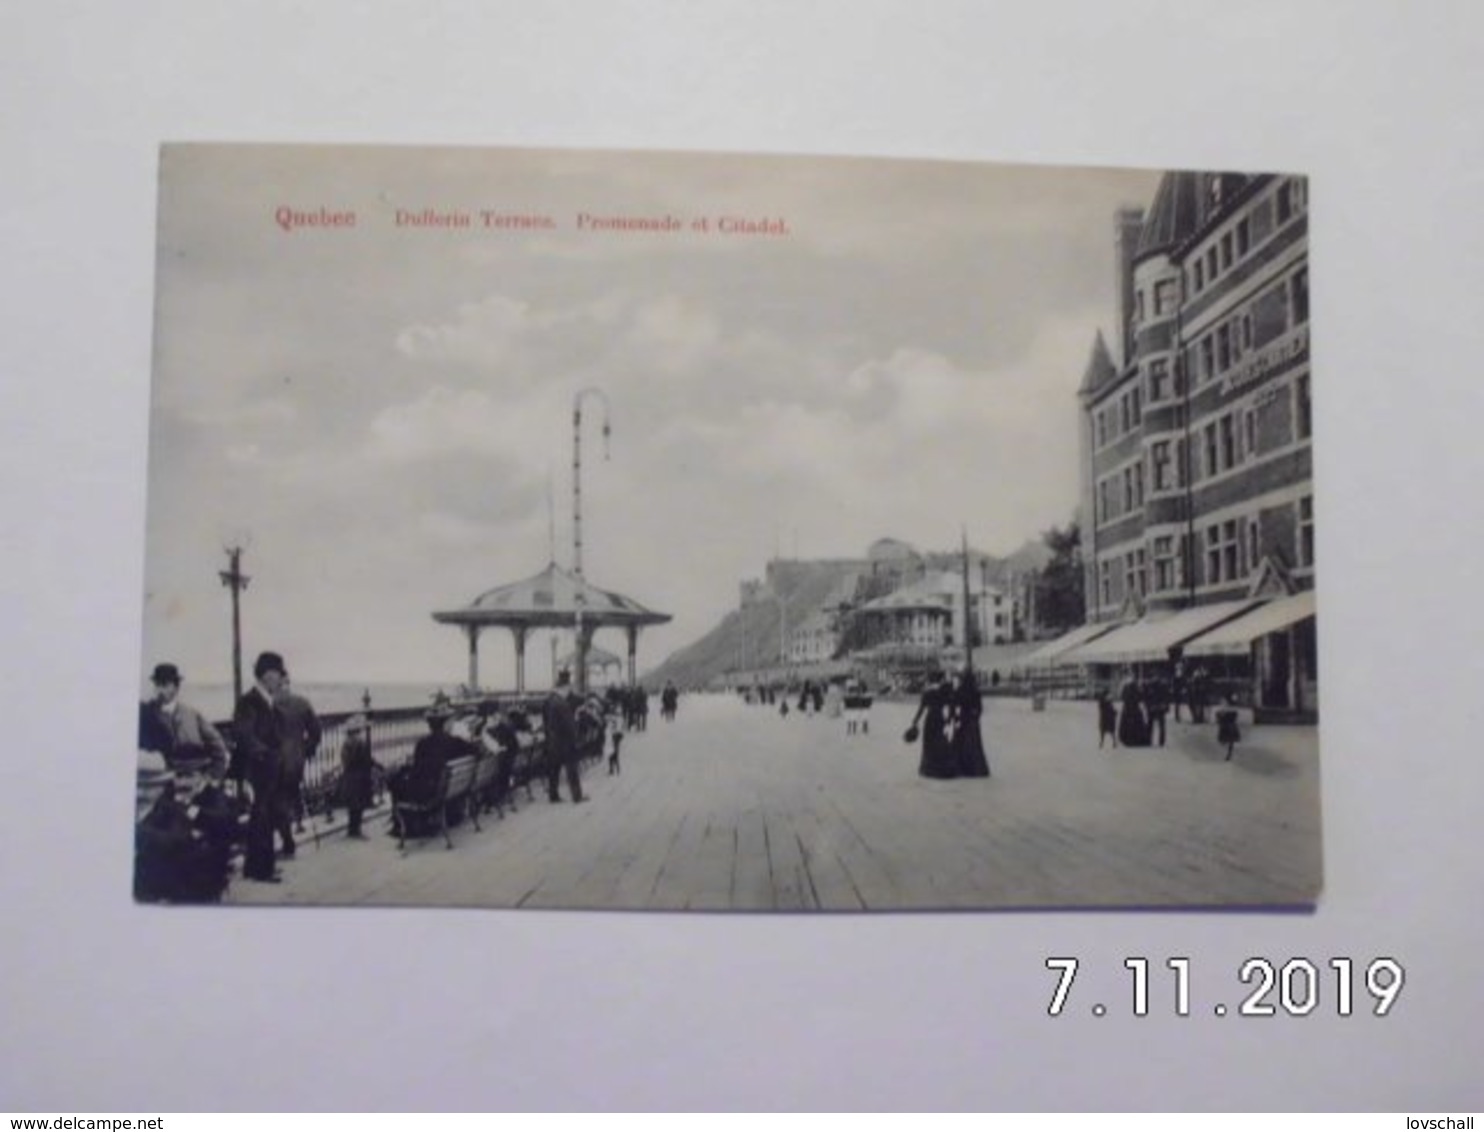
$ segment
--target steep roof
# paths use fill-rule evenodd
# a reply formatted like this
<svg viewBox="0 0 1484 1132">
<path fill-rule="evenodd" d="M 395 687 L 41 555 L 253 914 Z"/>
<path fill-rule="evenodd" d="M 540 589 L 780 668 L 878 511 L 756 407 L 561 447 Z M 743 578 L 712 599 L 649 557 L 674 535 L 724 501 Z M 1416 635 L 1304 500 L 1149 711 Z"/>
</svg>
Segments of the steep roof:
<svg viewBox="0 0 1484 1132">
<path fill-rule="evenodd" d="M 1153 201 L 1148 211 L 1134 256 L 1135 262 L 1152 255 L 1172 251 L 1197 229 L 1201 220 L 1200 174 L 1173 170 L 1162 175 Z"/>
<path fill-rule="evenodd" d="M 1097 331 L 1095 339 L 1079 390 L 1083 394 L 1091 394 L 1117 378 L 1118 373 L 1101 332 Z"/>
</svg>

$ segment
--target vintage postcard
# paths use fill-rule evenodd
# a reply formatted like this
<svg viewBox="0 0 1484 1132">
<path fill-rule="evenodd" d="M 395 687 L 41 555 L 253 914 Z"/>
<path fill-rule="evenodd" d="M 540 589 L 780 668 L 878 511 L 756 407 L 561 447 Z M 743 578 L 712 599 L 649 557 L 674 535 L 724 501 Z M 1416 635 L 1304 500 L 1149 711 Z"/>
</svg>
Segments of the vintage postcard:
<svg viewBox="0 0 1484 1132">
<path fill-rule="evenodd" d="M 161 150 L 144 634 L 140 668 L 134 893 L 140 902 L 723 911 L 1313 906 L 1322 884 L 1306 178 L 1283 172 L 1028 167 L 893 159 L 494 149 L 178 144 Z"/>
</svg>

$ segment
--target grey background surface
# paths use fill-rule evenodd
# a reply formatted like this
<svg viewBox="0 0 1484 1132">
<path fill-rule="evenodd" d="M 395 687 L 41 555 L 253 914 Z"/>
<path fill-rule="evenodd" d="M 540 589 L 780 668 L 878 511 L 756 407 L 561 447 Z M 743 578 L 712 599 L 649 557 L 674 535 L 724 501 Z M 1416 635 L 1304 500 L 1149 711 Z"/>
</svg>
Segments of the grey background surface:
<svg viewBox="0 0 1484 1132">
<path fill-rule="evenodd" d="M 1484 864 L 1476 833 L 1481 791 L 1477 501 L 1484 451 L 1478 441 L 1483 155 L 1476 108 L 1481 15 L 1466 3 L 814 3 L 392 3 L 372 15 L 350 2 L 204 5 L 156 2 L 9 6 L 0 47 L 0 296 L 0 487 L 4 713 L 11 739 L 0 767 L 0 1107 L 49 1112 L 336 1108 L 1289 1108 L 1478 1109 Z M 1317 914 L 1016 914 L 794 918 L 364 910 L 242 911 L 136 908 L 128 901 L 130 752 L 139 650 L 157 143 L 182 139 L 348 141 L 862 154 L 1084 164 L 1291 169 L 1310 172 L 1323 675 L 1326 888 Z M 1176 1017 L 1158 996 L 1147 1019 L 1128 1016 L 1123 956 L 1189 956 L 1202 1000 L 1237 1000 L 1236 971 L 1244 957 L 1397 957 L 1410 980 L 1391 1016 L 1337 1018 L 1328 999 L 1309 1018 Z M 1076 1008 L 1050 1019 L 1048 954 L 1082 957 Z"/>
</svg>

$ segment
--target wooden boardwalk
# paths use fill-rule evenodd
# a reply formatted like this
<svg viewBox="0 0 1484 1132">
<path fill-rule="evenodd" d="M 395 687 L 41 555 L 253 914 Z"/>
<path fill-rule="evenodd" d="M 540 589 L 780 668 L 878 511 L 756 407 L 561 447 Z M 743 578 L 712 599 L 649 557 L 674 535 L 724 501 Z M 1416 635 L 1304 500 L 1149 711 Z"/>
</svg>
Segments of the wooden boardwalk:
<svg viewBox="0 0 1484 1132">
<path fill-rule="evenodd" d="M 477 832 L 467 822 L 454 830 L 451 853 L 435 838 L 400 854 L 378 819 L 371 842 L 335 838 L 305 845 L 278 887 L 233 881 L 228 903 L 366 904 L 599 909 L 829 910 L 1300 905 L 1314 902 L 1321 884 L 1317 734 L 1313 728 L 1247 728 L 1234 761 L 1223 762 L 1211 726 L 1172 725 L 1170 747 L 1098 751 L 1092 705 L 1055 703 L 1039 714 L 1022 701 L 988 700 L 984 731 L 994 776 L 987 780 L 931 781 L 916 776 L 917 752 L 900 741 L 910 713 L 906 705 L 877 705 L 868 737 L 847 737 L 841 720 L 778 714 L 725 696 L 686 698 L 673 725 L 653 716 L 649 731 L 626 738 L 620 777 L 595 767 L 583 779 L 590 803 L 552 805 L 541 797 Z"/>
</svg>

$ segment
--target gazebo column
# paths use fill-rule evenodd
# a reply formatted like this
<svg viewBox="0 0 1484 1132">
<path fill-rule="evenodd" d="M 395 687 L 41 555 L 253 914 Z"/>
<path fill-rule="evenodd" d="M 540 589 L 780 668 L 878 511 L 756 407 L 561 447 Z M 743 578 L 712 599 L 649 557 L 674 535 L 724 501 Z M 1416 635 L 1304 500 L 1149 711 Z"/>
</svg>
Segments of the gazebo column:
<svg viewBox="0 0 1484 1132">
<path fill-rule="evenodd" d="M 638 633 L 639 629 L 637 625 L 631 624 L 626 627 L 627 647 L 627 683 L 631 688 L 637 684 L 636 674 L 636 662 Z"/>
<path fill-rule="evenodd" d="M 470 624 L 465 626 L 465 630 L 469 645 L 468 662 L 468 684 L 471 692 L 475 692 L 479 689 L 478 664 L 478 639 L 480 630 L 477 625 Z"/>
<path fill-rule="evenodd" d="M 579 617 L 577 622 L 575 635 L 576 671 L 573 675 L 576 689 L 580 693 L 585 695 L 588 690 L 588 657 L 596 625 Z"/>
<path fill-rule="evenodd" d="M 525 648 L 527 636 L 527 627 L 523 625 L 512 626 L 512 632 L 514 637 L 516 666 L 515 673 L 515 691 L 522 694 L 525 690 Z"/>
</svg>

